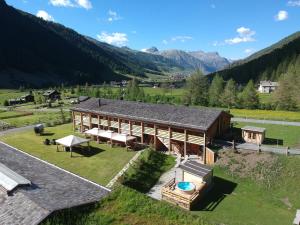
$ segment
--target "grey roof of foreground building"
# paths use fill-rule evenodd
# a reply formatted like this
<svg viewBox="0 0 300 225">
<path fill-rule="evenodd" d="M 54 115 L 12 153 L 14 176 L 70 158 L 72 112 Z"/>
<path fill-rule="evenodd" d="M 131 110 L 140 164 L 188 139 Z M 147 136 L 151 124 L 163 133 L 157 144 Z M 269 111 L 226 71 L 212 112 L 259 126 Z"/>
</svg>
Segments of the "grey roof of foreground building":
<svg viewBox="0 0 300 225">
<path fill-rule="evenodd" d="M 28 185 L 16 188 L 10 195 L 0 190 L 0 224 L 4 225 L 21 224 L 19 225 L 38 224 L 50 214 L 55 211 L 87 204 L 93 203 L 98 201 L 109 194 L 110 190 L 55 166 L 0 142 L 0 162 L 13 171 L 23 177 L 31 181 L 31 185 Z"/>
</svg>

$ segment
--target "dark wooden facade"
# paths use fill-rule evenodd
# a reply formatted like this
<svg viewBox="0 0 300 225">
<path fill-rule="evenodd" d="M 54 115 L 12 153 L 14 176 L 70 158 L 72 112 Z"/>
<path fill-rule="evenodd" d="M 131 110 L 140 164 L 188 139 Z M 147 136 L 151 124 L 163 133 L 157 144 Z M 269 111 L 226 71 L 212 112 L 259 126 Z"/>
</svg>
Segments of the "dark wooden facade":
<svg viewBox="0 0 300 225">
<path fill-rule="evenodd" d="M 73 108 L 72 111 L 74 130 L 78 130 L 82 132 L 96 127 L 97 128 L 105 130 L 112 130 L 119 133 L 125 133 L 129 135 L 137 137 L 137 141 L 142 144 L 152 145 L 154 149 L 180 154 L 184 157 L 187 155 L 197 155 L 201 157 L 204 163 L 206 163 L 207 154 L 206 153 L 206 146 L 212 139 L 223 134 L 229 128 L 231 116 L 223 111 L 213 122 L 211 126 L 206 130 L 204 130 L 193 128 L 182 127 L 179 125 L 168 125 L 167 123 L 151 122 L 145 118 L 141 119 L 134 119 L 130 118 L 130 115 L 120 115 L 116 116 L 114 113 L 102 112 L 91 112 L 80 109 Z"/>
</svg>

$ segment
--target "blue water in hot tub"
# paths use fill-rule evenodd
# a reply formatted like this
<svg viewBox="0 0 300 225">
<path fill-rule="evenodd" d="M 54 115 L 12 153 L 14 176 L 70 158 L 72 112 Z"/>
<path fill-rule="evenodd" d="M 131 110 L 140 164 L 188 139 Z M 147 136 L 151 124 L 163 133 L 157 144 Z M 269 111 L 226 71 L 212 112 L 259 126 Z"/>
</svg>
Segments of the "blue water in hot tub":
<svg viewBox="0 0 300 225">
<path fill-rule="evenodd" d="M 177 185 L 179 189 L 186 191 L 190 191 L 195 189 L 195 185 L 191 182 L 179 182 Z"/>
</svg>

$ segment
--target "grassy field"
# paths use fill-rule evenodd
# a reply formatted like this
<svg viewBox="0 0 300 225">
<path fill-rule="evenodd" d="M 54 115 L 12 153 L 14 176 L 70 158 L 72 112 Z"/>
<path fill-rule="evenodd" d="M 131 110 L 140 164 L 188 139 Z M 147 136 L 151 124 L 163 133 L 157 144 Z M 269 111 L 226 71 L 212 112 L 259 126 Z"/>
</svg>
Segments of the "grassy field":
<svg viewBox="0 0 300 225">
<path fill-rule="evenodd" d="M 0 106 L 2 106 L 4 101 L 10 99 L 19 98 L 23 95 L 27 93 L 23 92 L 18 91 L 20 90 L 4 89 L 0 89 Z"/>
<path fill-rule="evenodd" d="M 56 146 L 47 146 L 43 144 L 43 140 L 47 139 L 58 139 L 73 133 L 71 124 L 67 124 L 55 127 L 46 128 L 44 136 L 36 136 L 33 131 L 28 131 L 1 137 L 0 140 L 31 154 L 56 165 L 100 184 L 105 185 L 114 177 L 133 156 L 135 152 L 128 152 L 123 148 L 116 148 L 118 147 L 111 148 L 105 144 L 98 144 L 94 142 L 91 142 L 92 150 L 90 154 L 84 152 L 80 154 L 75 153 L 73 158 L 70 157 L 70 153 L 66 152 L 56 152 Z M 85 153 L 86 157 L 83 157 Z"/>
<path fill-rule="evenodd" d="M 243 127 L 247 125 L 253 126 L 262 127 L 266 128 L 266 136 L 264 144 L 275 145 L 277 145 L 277 139 L 280 146 L 284 146 L 295 147 L 300 148 L 300 127 L 292 126 L 279 125 L 265 124 L 245 123 L 238 122 L 240 123 L 235 123 L 235 127 L 239 128 Z"/>
<path fill-rule="evenodd" d="M 281 169 L 277 176 L 273 178 L 272 188 L 267 188 L 249 177 L 243 178 L 231 175 L 226 169 L 218 166 L 214 167 L 214 187 L 208 195 L 198 204 L 194 210 L 190 212 L 186 211 L 162 201 L 157 201 L 150 198 L 142 193 L 121 185 L 116 188 L 109 197 L 105 198 L 97 207 L 88 213 L 88 217 L 85 224 L 98 224 L 97 221 L 104 225 L 123 225 L 127 224 L 138 225 L 151 225 L 155 224 L 168 225 L 202 225 L 206 224 L 251 225 L 281 225 L 290 224 L 294 217 L 296 211 L 300 206 L 299 192 L 300 190 L 299 184 L 300 174 L 296 172 L 300 170 L 300 157 L 292 157 L 278 156 L 278 162 Z M 46 224 L 56 225 L 65 224 L 56 222 Z M 69 221 L 74 222 L 70 216 Z M 144 177 L 140 177 L 142 183 Z M 65 219 L 65 216 L 60 217 Z"/>
<path fill-rule="evenodd" d="M 300 112 L 284 111 L 264 110 L 258 110 L 238 109 L 231 109 L 230 112 L 232 114 L 236 117 L 248 118 L 261 119 L 272 120 L 291 121 L 300 121 Z"/>
<path fill-rule="evenodd" d="M 20 127 L 33 124 L 44 123 L 52 125 L 54 125 L 62 123 L 62 117 L 60 113 L 58 112 L 34 112 L 33 115 L 29 115 L 19 116 L 19 112 L 14 111 L 10 111 L 5 113 L 5 117 L 11 116 L 11 118 L 1 119 L 2 113 L 0 113 L 0 120 L 10 124 L 12 126 L 16 127 Z M 70 120 L 70 115 L 68 112 L 64 112 L 64 116 L 66 121 Z"/>
</svg>

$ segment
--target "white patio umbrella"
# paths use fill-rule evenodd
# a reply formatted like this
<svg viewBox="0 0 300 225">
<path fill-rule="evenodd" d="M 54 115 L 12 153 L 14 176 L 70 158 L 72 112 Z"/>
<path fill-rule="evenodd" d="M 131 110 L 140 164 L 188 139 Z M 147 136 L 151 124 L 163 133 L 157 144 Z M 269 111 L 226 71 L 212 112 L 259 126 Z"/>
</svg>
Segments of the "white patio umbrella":
<svg viewBox="0 0 300 225">
<path fill-rule="evenodd" d="M 70 136 L 67 136 L 63 138 L 56 140 L 56 143 L 66 147 L 68 147 L 70 148 L 71 156 L 72 158 L 72 147 L 80 145 L 86 143 L 88 143 L 88 147 L 89 145 L 89 141 L 90 140 L 86 139 L 72 135 L 68 135 Z M 58 147 L 57 145 L 57 149 L 58 151 Z"/>
</svg>

